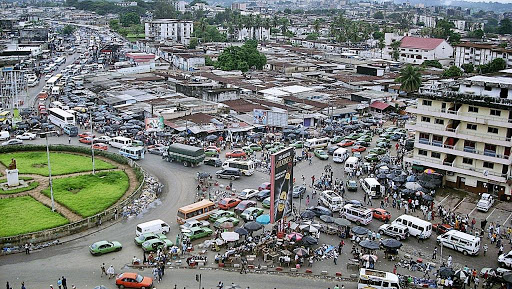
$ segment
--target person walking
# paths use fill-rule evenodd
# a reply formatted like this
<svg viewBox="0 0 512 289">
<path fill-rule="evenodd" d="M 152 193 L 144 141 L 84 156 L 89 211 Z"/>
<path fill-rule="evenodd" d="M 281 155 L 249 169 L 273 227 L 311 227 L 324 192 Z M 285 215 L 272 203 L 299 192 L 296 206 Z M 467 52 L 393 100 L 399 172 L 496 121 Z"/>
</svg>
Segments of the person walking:
<svg viewBox="0 0 512 289">
<path fill-rule="evenodd" d="M 337 265 L 338 253 L 338 252 L 334 250 L 333 253 L 333 260 L 335 265 Z"/>
<path fill-rule="evenodd" d="M 26 289 L 25 284 L 24 286 L 24 282 L 22 282 L 21 285 L 21 289 Z"/>
<path fill-rule="evenodd" d="M 104 262 L 101 266 L 101 275 L 100 277 L 104 276 L 102 275 L 108 276 L 107 272 L 106 271 L 105 264 Z"/>
<path fill-rule="evenodd" d="M 68 137 L 68 144 L 72 143 L 71 142 L 71 137 Z"/>
<path fill-rule="evenodd" d="M 450 254 L 447 260 L 447 267 L 450 268 L 452 264 L 452 257 Z"/>
<path fill-rule="evenodd" d="M 59 289 L 61 289 L 62 285 L 62 282 L 60 278 L 59 278 L 57 282 L 57 285 Z"/>
<path fill-rule="evenodd" d="M 484 253 L 484 255 L 485 257 L 488 250 L 488 245 L 486 244 L 485 243 L 483 247 Z"/>
<path fill-rule="evenodd" d="M 109 279 L 113 278 L 115 273 L 115 271 L 113 265 L 109 265 L 111 266 L 107 269 L 106 273 L 108 274 Z"/>
<path fill-rule="evenodd" d="M 437 254 L 437 252 L 438 248 L 436 248 L 438 247 L 434 248 L 432 259 L 436 260 Z"/>
<path fill-rule="evenodd" d="M 25 252 L 26 254 L 30 254 L 30 248 L 28 243 L 26 243 L 24 247 L 25 248 Z"/>
<path fill-rule="evenodd" d="M 160 282 L 158 280 L 159 275 L 158 272 L 159 271 L 157 267 L 154 267 L 152 271 L 153 275 L 153 280 Z"/>
<path fill-rule="evenodd" d="M 67 289 L 67 281 L 65 277 L 63 275 L 61 279 L 62 281 L 62 283 L 63 289 Z"/>
</svg>

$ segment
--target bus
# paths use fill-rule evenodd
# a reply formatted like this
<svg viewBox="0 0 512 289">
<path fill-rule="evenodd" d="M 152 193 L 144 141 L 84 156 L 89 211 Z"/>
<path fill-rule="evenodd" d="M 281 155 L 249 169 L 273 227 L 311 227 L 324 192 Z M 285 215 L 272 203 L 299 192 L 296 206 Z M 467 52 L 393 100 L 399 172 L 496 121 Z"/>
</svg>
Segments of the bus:
<svg viewBox="0 0 512 289">
<path fill-rule="evenodd" d="M 352 204 L 346 204 L 340 212 L 340 216 L 344 216 L 346 219 L 356 223 L 358 226 L 361 225 L 367 225 L 372 221 L 373 217 L 372 210 L 367 208 L 363 207 L 356 206 Z"/>
<path fill-rule="evenodd" d="M 123 156 L 131 159 L 136 160 L 144 159 L 144 147 L 124 146 L 119 151 L 119 153 Z"/>
<path fill-rule="evenodd" d="M 213 213 L 217 212 L 217 207 L 216 209 L 215 203 L 209 200 L 203 200 L 180 208 L 179 207 L 177 214 L 177 221 L 180 225 L 184 223 L 189 220 L 204 220 L 209 218 Z"/>
<path fill-rule="evenodd" d="M 7 111 L 4 111 L 0 112 L 0 122 L 4 122 L 10 118 L 11 118 L 11 112 L 6 110 Z"/>
<path fill-rule="evenodd" d="M 323 138 L 317 138 L 307 139 L 305 143 L 304 142 L 304 147 L 310 150 L 319 149 L 327 147 L 329 143 L 330 139 L 331 138 L 325 137 Z"/>
<path fill-rule="evenodd" d="M 249 176 L 253 175 L 255 170 L 255 165 L 253 161 L 252 160 L 232 159 L 228 159 L 223 163 L 222 167 L 225 168 L 236 168 L 240 170 L 244 175 Z"/>
<path fill-rule="evenodd" d="M 62 76 L 62 74 L 56 74 L 56 75 L 51 77 L 46 83 L 48 85 L 52 87 L 55 86 L 58 81 L 59 81 Z"/>
<path fill-rule="evenodd" d="M 119 136 L 111 139 L 109 143 L 110 145 L 110 146 L 121 149 L 123 147 L 132 145 L 132 140 L 129 138 Z"/>
<path fill-rule="evenodd" d="M 64 57 L 60 57 L 56 59 L 55 62 L 57 65 L 61 65 L 65 63 L 66 62 L 66 58 Z"/>
<path fill-rule="evenodd" d="M 55 107 L 49 109 L 49 120 L 54 124 L 62 128 L 67 125 L 75 125 L 75 116 L 72 114 L 59 108 Z"/>
<path fill-rule="evenodd" d="M 388 272 L 375 270 L 371 269 L 361 268 L 360 270 L 360 274 L 358 282 L 358 289 L 400 289 L 399 280 L 398 276 L 392 273 Z"/>
</svg>

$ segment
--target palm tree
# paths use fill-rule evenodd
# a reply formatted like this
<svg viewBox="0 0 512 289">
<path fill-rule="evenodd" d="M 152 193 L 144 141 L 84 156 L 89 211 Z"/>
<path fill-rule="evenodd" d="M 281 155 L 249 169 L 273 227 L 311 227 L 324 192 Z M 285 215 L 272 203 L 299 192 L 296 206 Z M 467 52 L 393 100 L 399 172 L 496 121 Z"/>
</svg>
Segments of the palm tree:
<svg viewBox="0 0 512 289">
<path fill-rule="evenodd" d="M 378 46 L 381 52 L 381 60 L 383 57 L 383 49 L 385 48 L 385 44 L 384 39 L 380 39 L 378 43 Z"/>
<path fill-rule="evenodd" d="M 417 91 L 421 85 L 422 80 L 421 79 L 421 75 L 419 67 L 415 67 L 410 64 L 408 64 L 408 65 L 400 70 L 400 76 L 395 80 L 401 84 L 400 90 L 407 92 L 408 95 L 413 92 Z"/>
<path fill-rule="evenodd" d="M 321 24 L 319 19 L 316 19 L 313 24 L 314 31 L 318 34 L 319 34 Z"/>
</svg>

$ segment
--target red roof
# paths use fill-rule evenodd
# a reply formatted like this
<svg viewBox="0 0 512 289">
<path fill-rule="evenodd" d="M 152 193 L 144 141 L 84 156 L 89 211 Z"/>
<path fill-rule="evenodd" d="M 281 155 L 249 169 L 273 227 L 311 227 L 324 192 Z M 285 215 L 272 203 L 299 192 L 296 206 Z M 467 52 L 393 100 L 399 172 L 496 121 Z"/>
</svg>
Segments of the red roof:
<svg viewBox="0 0 512 289">
<path fill-rule="evenodd" d="M 380 110 L 384 110 L 390 106 L 389 104 L 378 101 L 373 102 L 370 106 L 372 108 L 374 108 Z"/>
<path fill-rule="evenodd" d="M 445 39 L 433 38 L 429 38 L 413 37 L 407 36 L 403 38 L 402 38 L 400 47 L 403 48 L 414 48 L 428 50 L 432 50 L 439 46 L 444 40 Z"/>
</svg>

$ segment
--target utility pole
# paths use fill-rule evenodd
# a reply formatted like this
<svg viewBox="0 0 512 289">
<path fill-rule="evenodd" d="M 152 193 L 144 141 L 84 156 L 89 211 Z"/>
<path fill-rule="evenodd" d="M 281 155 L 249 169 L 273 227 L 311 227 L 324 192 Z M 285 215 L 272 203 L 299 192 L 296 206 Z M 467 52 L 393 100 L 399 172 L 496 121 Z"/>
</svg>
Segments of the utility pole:
<svg viewBox="0 0 512 289">
<path fill-rule="evenodd" d="M 92 174 L 95 175 L 95 167 L 94 150 L 93 146 L 94 144 L 93 129 L 93 125 L 92 112 L 90 113 L 91 133 L 91 144 L 92 162 Z"/>
<path fill-rule="evenodd" d="M 46 136 L 50 133 L 52 133 L 55 131 L 52 131 L 48 132 L 44 132 L 40 134 L 40 137 L 45 137 L 46 141 L 47 157 L 47 161 L 49 173 L 49 180 L 51 199 L 51 209 L 53 213 L 55 211 L 55 207 L 53 191 L 53 187 L 51 169 L 50 158 L 49 147 L 48 136 Z"/>
</svg>

